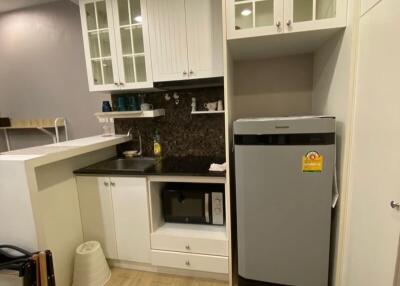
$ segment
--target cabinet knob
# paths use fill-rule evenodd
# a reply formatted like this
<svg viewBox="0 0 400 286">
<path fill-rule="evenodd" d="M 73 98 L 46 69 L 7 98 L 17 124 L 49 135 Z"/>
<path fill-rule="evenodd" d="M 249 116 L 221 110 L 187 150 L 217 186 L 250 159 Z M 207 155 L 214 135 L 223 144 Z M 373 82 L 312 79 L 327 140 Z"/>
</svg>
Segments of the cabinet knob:
<svg viewBox="0 0 400 286">
<path fill-rule="evenodd" d="M 194 74 L 194 71 L 192 70 L 191 69 L 189 73 L 190 75 Z"/>
<path fill-rule="evenodd" d="M 276 27 L 279 28 L 281 27 L 281 22 L 279 21 L 276 22 Z"/>
<path fill-rule="evenodd" d="M 111 182 L 110 185 L 114 187 L 116 185 L 115 182 Z"/>
<path fill-rule="evenodd" d="M 117 82 L 115 82 L 114 85 L 118 86 L 120 84 Z"/>
<path fill-rule="evenodd" d="M 124 85 L 124 83 L 122 82 L 120 82 L 119 85 Z"/>
<path fill-rule="evenodd" d="M 183 71 L 183 75 L 186 76 L 187 75 L 187 71 Z"/>
<path fill-rule="evenodd" d="M 188 266 L 190 266 L 190 261 L 188 260 L 184 263 Z"/>
<path fill-rule="evenodd" d="M 185 246 L 185 248 L 186 250 L 190 250 L 190 245 L 189 244 Z"/>
<path fill-rule="evenodd" d="M 291 20 L 288 20 L 286 23 L 287 26 L 291 26 L 292 22 Z"/>
<path fill-rule="evenodd" d="M 108 187 L 109 185 L 109 183 L 108 182 L 104 182 L 104 186 Z"/>
</svg>

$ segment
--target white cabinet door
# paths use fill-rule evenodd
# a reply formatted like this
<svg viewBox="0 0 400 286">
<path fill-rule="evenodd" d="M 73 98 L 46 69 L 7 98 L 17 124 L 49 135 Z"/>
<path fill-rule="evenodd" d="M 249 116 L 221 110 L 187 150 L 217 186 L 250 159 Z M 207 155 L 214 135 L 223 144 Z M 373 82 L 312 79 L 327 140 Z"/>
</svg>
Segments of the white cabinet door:
<svg viewBox="0 0 400 286">
<path fill-rule="evenodd" d="M 150 263 L 150 227 L 148 205 L 146 178 L 120 177 L 111 177 L 110 181 L 112 192 L 116 233 L 117 247 L 120 260 L 132 261 L 146 263 Z"/>
<path fill-rule="evenodd" d="M 284 11 L 285 15 L 284 20 L 285 32 L 293 32 L 308 31 L 346 26 L 346 22 L 347 0 L 284 0 Z"/>
<path fill-rule="evenodd" d="M 227 25 L 228 39 L 234 39 L 259 36 L 268 35 L 275 35 L 283 32 L 284 0 L 247 0 L 243 1 L 233 0 L 226 0 L 227 4 Z"/>
<path fill-rule="evenodd" d="M 113 0 L 115 36 L 118 59 L 119 75 L 119 85 L 121 89 L 125 89 L 146 88 L 153 87 L 148 32 L 146 4 L 146 0 Z"/>
<path fill-rule="evenodd" d="M 222 2 L 218 0 L 185 0 L 186 17 L 187 39 L 188 52 L 189 74 L 190 79 L 213 77 L 223 76 L 223 43 L 222 20 Z"/>
<path fill-rule="evenodd" d="M 150 47 L 152 60 L 153 76 L 153 81 L 164 81 L 188 79 L 188 57 L 186 33 L 185 4 L 183 0 L 147 0 L 147 4 L 150 42 Z"/>
<path fill-rule="evenodd" d="M 88 77 L 89 91 L 102 91 L 119 89 L 118 84 L 119 79 L 115 43 L 115 38 L 113 24 L 112 6 L 111 1 L 102 0 L 98 1 L 92 0 L 80 0 L 80 9 L 85 55 Z"/>
<path fill-rule="evenodd" d="M 115 232 L 112 196 L 108 177 L 79 176 L 76 178 L 77 184 L 80 208 L 84 239 L 85 241 L 94 240 L 99 241 L 107 258 L 118 259 L 116 235 Z"/>
</svg>

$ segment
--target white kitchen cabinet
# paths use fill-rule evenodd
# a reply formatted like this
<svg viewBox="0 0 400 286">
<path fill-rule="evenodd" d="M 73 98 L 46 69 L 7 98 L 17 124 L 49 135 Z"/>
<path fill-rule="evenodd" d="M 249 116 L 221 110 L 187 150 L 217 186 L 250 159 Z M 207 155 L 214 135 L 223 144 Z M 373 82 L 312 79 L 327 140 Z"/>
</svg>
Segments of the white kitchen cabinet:
<svg viewBox="0 0 400 286">
<path fill-rule="evenodd" d="M 150 88 L 153 86 L 147 24 L 146 0 L 80 0 L 80 6 L 83 38 L 90 91 L 124 90 Z"/>
<path fill-rule="evenodd" d="M 347 0 L 227 0 L 227 13 L 228 39 L 235 39 L 271 35 L 304 31 L 313 31 L 332 28 L 337 28 L 346 26 L 346 22 Z"/>
<path fill-rule="evenodd" d="M 107 177 L 93 177 L 79 176 L 77 179 L 78 193 L 84 239 L 85 241 L 94 240 L 99 241 L 107 258 L 118 259 L 115 227 L 112 195 L 110 185 L 110 179 Z"/>
<path fill-rule="evenodd" d="M 96 240 L 100 242 L 107 258 L 136 262 L 150 263 L 150 236 L 146 178 L 139 178 L 78 176 L 77 181 L 79 200 L 82 222 L 83 232 L 85 241 L 90 240 Z"/>
<path fill-rule="evenodd" d="M 117 246 L 118 252 L 118 259 L 123 260 L 146 263 L 150 263 L 150 227 L 147 195 L 146 178 L 132 177 L 112 177 L 110 182 L 112 191 Z"/>
<path fill-rule="evenodd" d="M 192 0 L 148 0 L 147 4 L 149 28 L 151 30 L 150 37 L 150 45 L 152 60 L 153 81 L 166 81 L 205 78 L 223 76 L 223 63 L 222 46 L 223 42 L 222 27 L 222 5 L 221 1 L 215 0 L 204 0 L 200 1 Z"/>
</svg>

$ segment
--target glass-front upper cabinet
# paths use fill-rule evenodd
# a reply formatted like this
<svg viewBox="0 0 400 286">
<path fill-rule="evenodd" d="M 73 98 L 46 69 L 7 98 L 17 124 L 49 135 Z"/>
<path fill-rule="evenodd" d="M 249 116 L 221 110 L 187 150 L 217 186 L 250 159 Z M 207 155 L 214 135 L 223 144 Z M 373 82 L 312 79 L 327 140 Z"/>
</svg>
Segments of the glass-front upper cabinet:
<svg viewBox="0 0 400 286">
<path fill-rule="evenodd" d="M 104 91 L 126 89 L 137 89 L 153 87 L 150 65 L 148 36 L 147 27 L 147 20 L 145 10 L 145 0 L 80 0 L 80 5 L 82 28 L 89 84 L 89 91 Z"/>
<path fill-rule="evenodd" d="M 317 30 L 342 27 L 346 26 L 346 8 L 347 0 L 228 0 L 227 12 L 228 34 L 228 39 L 234 39 L 270 35 L 282 33 Z"/>
<path fill-rule="evenodd" d="M 102 0 L 98 1 L 90 0 L 80 1 L 80 7 L 81 13 L 83 38 L 85 49 L 85 54 L 89 85 L 89 90 L 93 91 L 112 90 L 116 88 L 118 80 L 118 72 L 114 35 L 112 13 L 109 12 L 112 11 L 109 1 Z"/>
<path fill-rule="evenodd" d="M 295 32 L 312 30 L 342 27 L 346 25 L 347 0 L 285 0 L 284 8 L 285 16 L 285 30 L 288 32 Z"/>
<path fill-rule="evenodd" d="M 283 0 L 228 0 L 227 14 L 228 24 L 228 39 L 235 38 L 251 37 L 261 35 L 270 35 L 279 33 L 283 31 L 283 11 L 284 5 Z"/>
<path fill-rule="evenodd" d="M 151 66 L 149 48 L 149 40 L 147 26 L 146 0 L 114 0 L 114 20 L 116 39 L 116 46 L 119 57 L 118 58 L 119 71 L 121 85 L 123 89 L 136 88 L 144 88 L 153 87 L 151 71 Z"/>
</svg>

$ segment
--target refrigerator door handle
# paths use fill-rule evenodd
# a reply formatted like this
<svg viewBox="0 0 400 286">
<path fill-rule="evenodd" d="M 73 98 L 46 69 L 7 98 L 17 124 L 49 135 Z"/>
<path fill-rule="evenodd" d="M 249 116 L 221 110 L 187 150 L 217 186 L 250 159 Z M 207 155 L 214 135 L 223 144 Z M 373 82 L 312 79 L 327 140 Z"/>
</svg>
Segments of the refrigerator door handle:
<svg viewBox="0 0 400 286">
<path fill-rule="evenodd" d="M 210 223 L 209 205 L 209 193 L 205 193 L 204 206 L 205 210 L 204 215 L 205 213 L 205 219 L 206 223 Z"/>
</svg>

